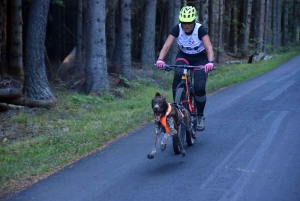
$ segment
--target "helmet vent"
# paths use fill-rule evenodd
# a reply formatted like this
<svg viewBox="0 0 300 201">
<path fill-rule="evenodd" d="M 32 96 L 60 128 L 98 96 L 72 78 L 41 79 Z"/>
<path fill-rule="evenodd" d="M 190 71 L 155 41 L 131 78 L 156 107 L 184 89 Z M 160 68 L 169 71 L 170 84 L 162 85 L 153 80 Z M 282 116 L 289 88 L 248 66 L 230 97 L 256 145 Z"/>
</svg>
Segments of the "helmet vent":
<svg viewBox="0 0 300 201">
<path fill-rule="evenodd" d="M 182 22 L 192 22 L 196 19 L 197 13 L 196 9 L 194 7 L 190 6 L 186 6 L 182 8 L 179 15 L 179 21 Z"/>
</svg>

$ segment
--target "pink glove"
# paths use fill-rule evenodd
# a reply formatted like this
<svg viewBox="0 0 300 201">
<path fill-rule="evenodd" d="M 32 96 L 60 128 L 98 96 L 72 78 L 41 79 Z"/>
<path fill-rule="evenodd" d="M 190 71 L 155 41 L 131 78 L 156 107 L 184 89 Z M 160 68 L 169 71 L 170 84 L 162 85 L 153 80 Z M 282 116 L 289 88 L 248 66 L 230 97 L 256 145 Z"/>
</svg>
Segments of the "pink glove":
<svg viewBox="0 0 300 201">
<path fill-rule="evenodd" d="M 157 60 L 156 65 L 157 68 L 165 68 L 165 62 L 161 60 Z"/>
<path fill-rule="evenodd" d="M 205 73 L 207 73 L 213 70 L 214 66 L 214 64 L 210 62 L 211 63 L 207 63 L 205 66 Z"/>
</svg>

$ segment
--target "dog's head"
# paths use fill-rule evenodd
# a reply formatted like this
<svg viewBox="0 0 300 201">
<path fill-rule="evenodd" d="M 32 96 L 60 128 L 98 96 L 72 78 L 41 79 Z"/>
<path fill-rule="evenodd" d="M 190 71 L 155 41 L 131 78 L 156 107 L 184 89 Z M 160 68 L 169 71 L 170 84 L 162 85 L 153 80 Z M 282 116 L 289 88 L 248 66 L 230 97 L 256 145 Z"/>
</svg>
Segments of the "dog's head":
<svg viewBox="0 0 300 201">
<path fill-rule="evenodd" d="M 168 107 L 168 103 L 166 101 L 166 95 L 164 94 L 161 95 L 161 94 L 157 92 L 152 100 L 152 109 L 154 113 L 155 119 L 155 121 L 160 121 L 160 118 L 166 114 Z"/>
</svg>

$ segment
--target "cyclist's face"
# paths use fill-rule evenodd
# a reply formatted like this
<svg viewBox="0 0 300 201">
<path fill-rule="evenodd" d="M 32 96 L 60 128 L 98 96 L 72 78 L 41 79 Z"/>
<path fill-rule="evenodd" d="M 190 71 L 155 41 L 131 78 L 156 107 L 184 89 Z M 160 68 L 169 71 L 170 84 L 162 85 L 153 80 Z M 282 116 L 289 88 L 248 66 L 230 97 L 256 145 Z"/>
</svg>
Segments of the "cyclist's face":
<svg viewBox="0 0 300 201">
<path fill-rule="evenodd" d="M 181 26 L 183 30 L 187 33 L 190 33 L 193 29 L 195 25 L 195 24 L 194 20 L 193 22 L 181 22 Z"/>
</svg>

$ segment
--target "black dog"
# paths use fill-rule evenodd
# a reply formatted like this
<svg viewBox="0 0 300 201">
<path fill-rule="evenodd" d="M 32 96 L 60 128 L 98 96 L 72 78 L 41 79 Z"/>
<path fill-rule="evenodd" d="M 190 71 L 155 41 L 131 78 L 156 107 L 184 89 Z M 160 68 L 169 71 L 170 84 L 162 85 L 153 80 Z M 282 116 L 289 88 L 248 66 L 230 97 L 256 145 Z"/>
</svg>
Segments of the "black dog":
<svg viewBox="0 0 300 201">
<path fill-rule="evenodd" d="M 166 148 L 167 141 L 170 136 L 178 138 L 178 145 L 180 149 L 182 156 L 185 156 L 185 151 L 181 142 L 178 136 L 178 131 L 177 133 L 178 128 L 181 123 L 185 124 L 187 131 L 191 133 L 193 138 L 196 139 L 195 131 L 193 131 L 191 124 L 191 116 L 189 112 L 182 106 L 177 104 L 171 104 L 166 101 L 166 94 L 161 95 L 157 92 L 152 100 L 152 109 L 154 113 L 155 119 L 155 127 L 154 146 L 151 153 L 146 156 L 150 159 L 153 159 L 155 155 L 156 151 L 156 146 L 161 132 L 164 132 L 165 134 L 161 143 L 161 151 L 164 151 Z"/>
</svg>

